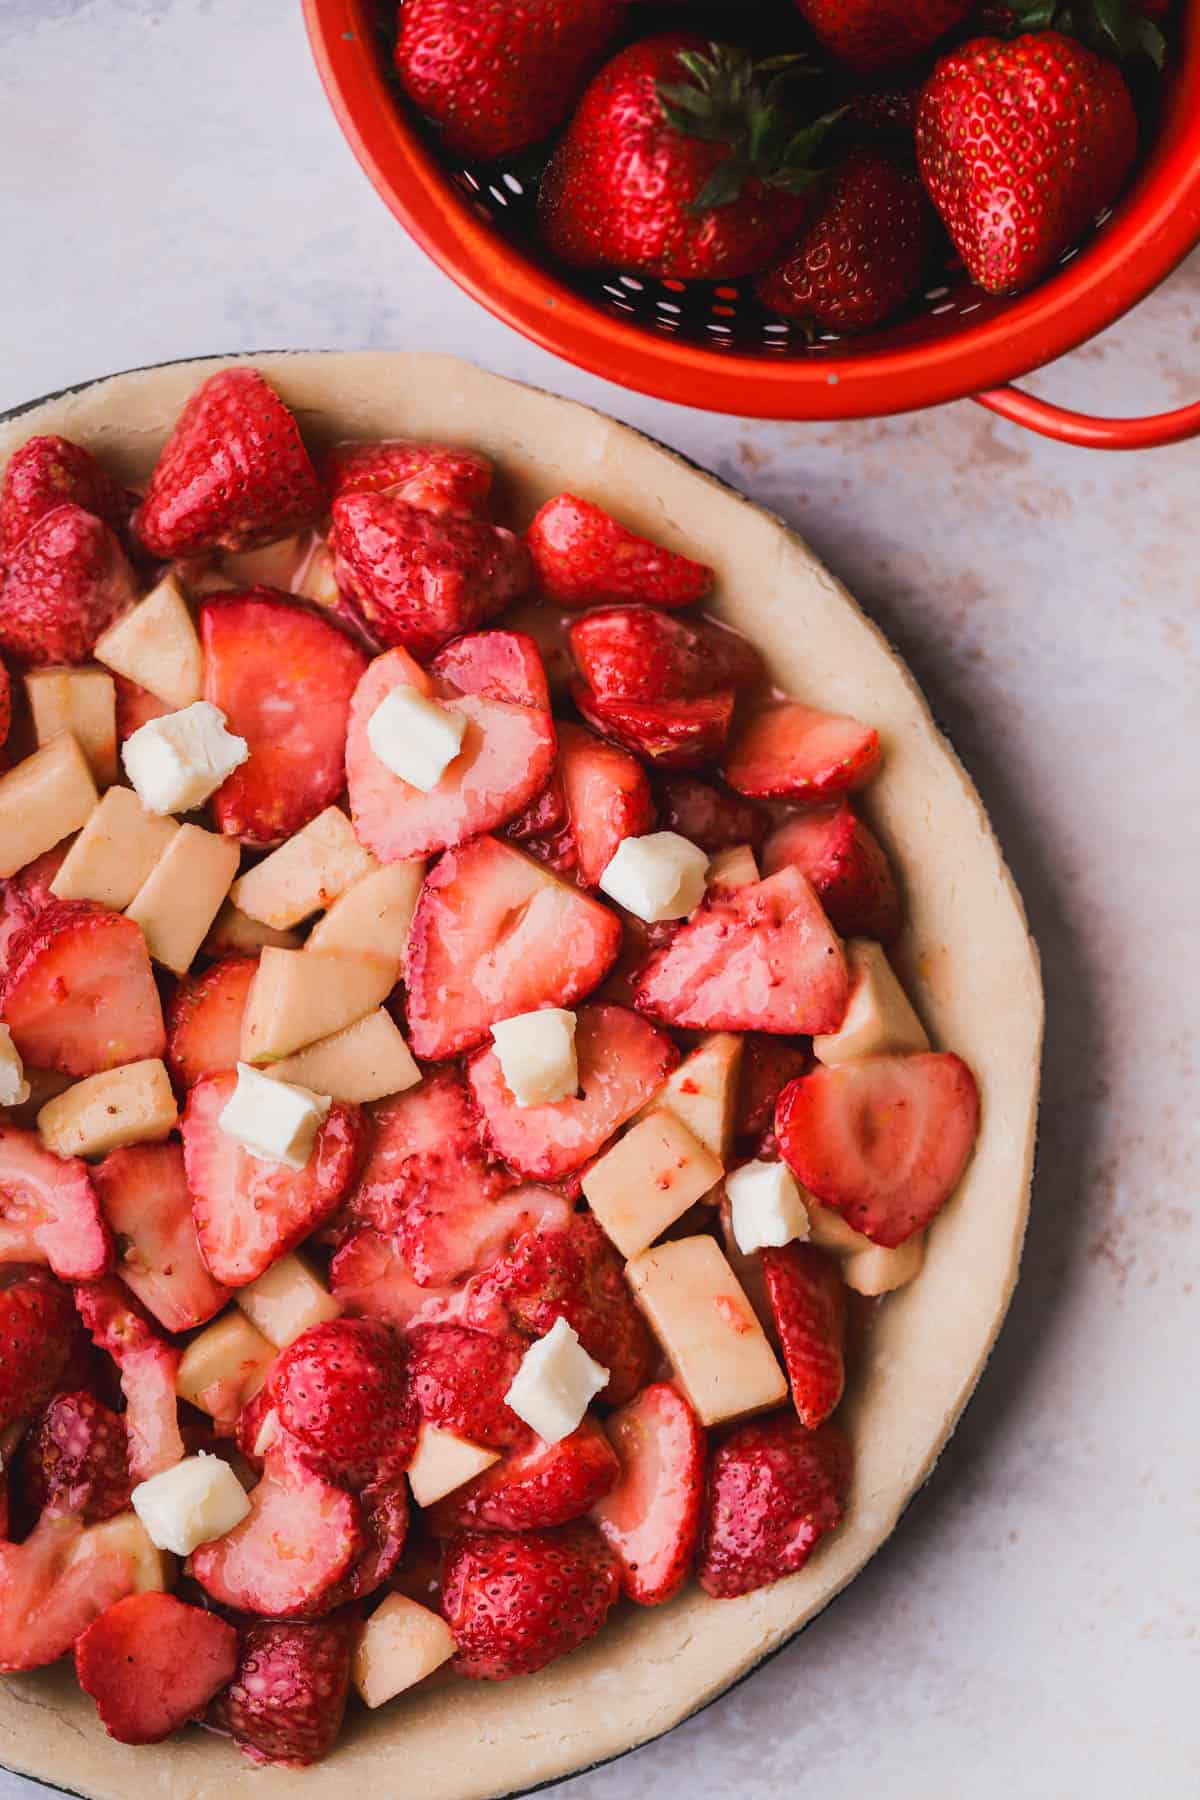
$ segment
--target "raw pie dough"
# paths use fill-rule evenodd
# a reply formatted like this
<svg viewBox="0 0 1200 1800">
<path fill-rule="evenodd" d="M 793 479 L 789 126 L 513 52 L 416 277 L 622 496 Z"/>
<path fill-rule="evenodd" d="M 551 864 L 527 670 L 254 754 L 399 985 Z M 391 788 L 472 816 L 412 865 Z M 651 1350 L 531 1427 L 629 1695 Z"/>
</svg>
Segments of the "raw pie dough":
<svg viewBox="0 0 1200 1800">
<path fill-rule="evenodd" d="M 294 410 L 310 446 L 347 437 L 414 436 L 480 450 L 496 459 L 501 522 L 523 527 L 539 503 L 567 487 L 601 504 L 634 528 L 717 568 L 716 612 L 741 628 L 769 656 L 774 678 L 791 696 L 877 725 L 885 756 L 865 809 L 903 878 L 909 923 L 896 953 L 902 977 L 937 1046 L 958 1051 L 977 1074 L 982 1096 L 982 1135 L 958 1193 L 934 1226 L 921 1279 L 887 1299 L 873 1334 L 871 1354 L 840 1414 L 855 1438 L 857 1469 L 848 1519 L 798 1575 L 735 1600 L 712 1601 L 694 1584 L 662 1609 L 622 1608 L 593 1642 L 534 1676 L 501 1684 L 457 1681 L 399 1698 L 373 1716 L 356 1716 L 330 1759 L 312 1769 L 256 1768 L 224 1739 L 193 1729 L 158 1747 L 133 1750 L 108 1739 L 69 1667 L 0 1678 L 0 1763 L 101 1800 L 268 1800 L 318 1794 L 325 1800 L 412 1791 L 426 1800 L 483 1800 L 565 1776 L 659 1735 L 718 1694 L 813 1618 L 865 1565 L 930 1472 L 985 1364 L 1015 1283 L 1028 1206 L 1043 1014 L 1037 955 L 1019 898 L 974 788 L 932 718 L 907 669 L 844 589 L 782 523 L 631 429 L 585 408 L 438 355 L 363 352 L 274 354 L 251 358 Z M 196 385 L 228 358 L 120 375 L 23 411 L 0 431 L 0 464 L 31 434 L 55 431 L 89 446 L 128 485 L 143 485 L 172 423 Z"/>
</svg>

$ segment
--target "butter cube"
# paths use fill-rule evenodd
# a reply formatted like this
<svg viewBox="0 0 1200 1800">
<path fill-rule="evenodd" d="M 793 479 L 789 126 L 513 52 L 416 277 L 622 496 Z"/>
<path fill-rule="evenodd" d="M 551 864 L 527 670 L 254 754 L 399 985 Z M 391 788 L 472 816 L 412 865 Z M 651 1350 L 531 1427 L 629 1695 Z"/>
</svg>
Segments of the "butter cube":
<svg viewBox="0 0 1200 1800">
<path fill-rule="evenodd" d="M 808 1214 L 799 1189 L 788 1167 L 783 1162 L 755 1161 L 743 1165 L 726 1178 L 725 1187 L 730 1202 L 733 1232 L 738 1248 L 746 1255 L 766 1247 L 779 1247 L 796 1240 L 806 1240 L 809 1235 Z"/>
<path fill-rule="evenodd" d="M 825 1065 L 835 1065 L 870 1055 L 926 1051 L 930 1047 L 927 1035 L 889 963 L 882 946 L 871 939 L 849 940 L 845 947 L 851 986 L 849 1003 L 838 1032 L 814 1037 L 813 1053 Z"/>
<path fill-rule="evenodd" d="M 22 1105 L 29 1100 L 31 1092 L 30 1083 L 26 1080 L 21 1056 L 14 1045 L 8 1026 L 0 1022 L 0 1106 L 5 1108 Z"/>
<path fill-rule="evenodd" d="M 123 910 L 129 905 L 180 828 L 176 820 L 147 813 L 131 789 L 111 786 L 88 818 L 51 883 L 51 891 L 63 900 L 93 900 L 113 910 Z"/>
<path fill-rule="evenodd" d="M 108 787 L 117 777 L 117 748 L 115 686 L 111 676 L 102 669 L 90 668 L 34 669 L 24 677 L 37 744 L 44 745 L 64 731 L 75 735 L 99 788 Z"/>
<path fill-rule="evenodd" d="M 128 778 L 148 811 L 163 814 L 189 811 L 201 806 L 249 755 L 247 740 L 227 732 L 225 713 L 208 701 L 197 701 L 182 709 L 150 720 L 127 739 L 121 751 Z"/>
<path fill-rule="evenodd" d="M 341 1101 L 363 1104 L 404 1091 L 421 1080 L 421 1072 L 392 1016 L 382 1006 L 348 1027 L 264 1069 L 269 1078 L 294 1083 Z"/>
<path fill-rule="evenodd" d="M 218 1117 L 219 1128 L 257 1160 L 282 1163 L 297 1171 L 307 1167 L 319 1128 L 330 1111 L 331 1099 L 283 1081 L 272 1081 L 246 1063 L 237 1064 L 238 1086 Z"/>
<path fill-rule="evenodd" d="M 420 1507 L 428 1506 L 469 1481 L 499 1460 L 499 1453 L 471 1442 L 444 1428 L 425 1422 L 420 1427 L 415 1454 L 407 1472 L 413 1498 Z"/>
<path fill-rule="evenodd" d="M 842 1265 L 842 1277 L 847 1286 L 865 1296 L 874 1298 L 895 1290 L 913 1280 L 921 1271 L 925 1257 L 925 1235 L 919 1233 L 893 1249 L 873 1244 L 848 1256 Z"/>
<path fill-rule="evenodd" d="M 282 1256 L 254 1281 L 238 1289 L 235 1295 L 236 1302 L 259 1332 L 273 1345 L 281 1349 L 310 1327 L 339 1317 L 343 1309 L 340 1301 L 333 1297 L 320 1279 L 301 1257 L 293 1253 Z"/>
<path fill-rule="evenodd" d="M 378 957 L 395 965 L 395 981 L 399 979 L 406 950 L 411 922 L 424 878 L 424 863 L 418 860 L 391 864 L 369 873 L 338 897 L 328 911 L 316 921 L 308 937 L 306 948 L 314 952 L 354 952 Z"/>
<path fill-rule="evenodd" d="M 599 887 L 619 905 L 648 923 L 685 917 L 701 903 L 706 889 L 709 860 L 706 854 L 683 836 L 669 830 L 623 839 L 601 877 Z"/>
<path fill-rule="evenodd" d="M 550 1104 L 576 1095 L 579 1084 L 575 1042 L 576 1016 L 571 1010 L 549 1008 L 502 1020 L 492 1026 L 492 1037 L 502 1076 L 519 1108 Z"/>
<path fill-rule="evenodd" d="M 217 956 L 232 953 L 254 954 L 267 946 L 282 948 L 301 948 L 303 941 L 301 935 L 294 931 L 279 931 L 250 918 L 227 899 L 222 905 L 212 926 L 204 947 L 206 954 Z"/>
<path fill-rule="evenodd" d="M 675 1240 L 645 1252 L 630 1262 L 625 1273 L 687 1396 L 705 1427 L 777 1405 L 787 1398 L 788 1383 L 748 1299 L 716 1242 L 706 1235 Z"/>
<path fill-rule="evenodd" d="M 200 700 L 203 689 L 203 657 L 200 642 L 185 598 L 173 573 L 168 572 L 153 590 L 104 632 L 93 648 L 96 660 L 143 688 L 172 708 L 183 709 Z"/>
<path fill-rule="evenodd" d="M 467 725 L 466 715 L 446 708 L 408 684 L 402 683 L 393 688 L 377 706 L 367 723 L 367 740 L 375 756 L 389 771 L 423 792 L 431 791 L 460 752 Z"/>
<path fill-rule="evenodd" d="M 82 827 L 99 799 L 94 778 L 77 740 L 65 732 L 0 776 L 0 879 L 9 877 Z"/>
<path fill-rule="evenodd" d="M 87 1077 L 46 1103 L 37 1116 L 38 1130 L 46 1147 L 61 1157 L 99 1158 L 122 1146 L 164 1139 L 176 1127 L 179 1114 L 167 1070 L 160 1059 L 145 1059 Z"/>
<path fill-rule="evenodd" d="M 724 849 L 714 854 L 708 863 L 707 886 L 732 888 L 755 884 L 761 879 L 753 850 L 747 844 Z"/>
<path fill-rule="evenodd" d="M 250 1513 L 250 1500 L 230 1465 L 217 1456 L 203 1453 L 189 1456 L 132 1489 L 131 1505 L 156 1547 L 186 1557 L 200 1545 L 226 1535 Z"/>
<path fill-rule="evenodd" d="M 236 882 L 230 896 L 245 915 L 278 929 L 286 929 L 331 904 L 343 891 L 377 867 L 372 856 L 359 845 L 349 819 L 338 807 L 329 807 Z"/>
<path fill-rule="evenodd" d="M 393 961 L 351 953 L 294 951 L 265 947 L 249 993 L 242 1026 L 241 1055 L 246 1062 L 275 1061 L 330 1036 L 378 1008 L 395 984 L 396 969 Z"/>
<path fill-rule="evenodd" d="M 509 1408 L 545 1441 L 556 1444 L 578 1428 L 591 1401 L 607 1386 L 610 1371 L 593 1360 L 582 1347 L 578 1335 L 563 1317 L 559 1317 L 550 1331 L 527 1350 L 505 1397 Z"/>
<path fill-rule="evenodd" d="M 651 1102 L 651 1109 L 664 1108 L 674 1114 L 707 1149 L 724 1162 L 731 1153 L 743 1051 L 743 1037 L 734 1033 L 714 1033 L 683 1059 Z"/>
<path fill-rule="evenodd" d="M 583 1191 L 601 1226 L 623 1256 L 633 1257 L 646 1248 L 721 1178 L 722 1164 L 671 1111 L 657 1109 L 638 1122 L 586 1171 L 582 1183 Z"/>
<path fill-rule="evenodd" d="M 440 1615 L 398 1592 L 390 1593 L 365 1623 L 352 1662 L 352 1682 L 367 1707 L 373 1709 L 424 1679 L 453 1656 L 456 1645 L 451 1629 Z"/>
<path fill-rule="evenodd" d="M 241 858 L 238 841 L 189 824 L 181 825 L 125 912 L 140 926 L 152 958 L 179 975 L 187 971 L 204 941 L 235 876 Z"/>
<path fill-rule="evenodd" d="M 248 1400 L 259 1390 L 276 1355 L 276 1347 L 252 1326 L 246 1315 L 233 1307 L 192 1339 L 183 1353 L 176 1375 L 176 1390 L 179 1396 L 224 1424 L 232 1423 Z"/>
</svg>

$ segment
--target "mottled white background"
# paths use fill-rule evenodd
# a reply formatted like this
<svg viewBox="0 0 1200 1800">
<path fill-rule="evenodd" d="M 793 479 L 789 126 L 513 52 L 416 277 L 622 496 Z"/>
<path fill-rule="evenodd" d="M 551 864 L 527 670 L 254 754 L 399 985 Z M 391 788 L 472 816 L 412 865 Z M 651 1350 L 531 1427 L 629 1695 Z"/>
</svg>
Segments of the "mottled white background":
<svg viewBox="0 0 1200 1800">
<path fill-rule="evenodd" d="M 634 396 L 559 364 L 491 320 L 425 261 L 389 218 L 342 142 L 310 64 L 296 0 L 0 0 L 0 407 L 121 367 L 216 350 L 363 345 L 446 349 L 603 406 L 681 448 L 798 524 L 904 649 L 983 791 L 1023 889 L 1045 960 L 1050 1016 L 1040 1168 L 1023 1281 L 994 1361 L 939 1471 L 877 1561 L 822 1621 L 734 1694 L 656 1746 L 562 1788 L 563 1800 L 799 1795 L 838 1800 L 1184 1797 L 1200 1793 L 1197 1294 L 1195 1017 L 1197 1004 L 1200 448 L 1109 458 L 1039 442 L 963 403 L 934 415 L 842 427 L 762 425 L 677 409 Z M 1118 413 L 1178 404 L 1200 393 L 1200 259 L 1130 318 L 1038 380 L 1053 397 Z M 36 1790 L 0 1772 L 2 1800 Z"/>
</svg>

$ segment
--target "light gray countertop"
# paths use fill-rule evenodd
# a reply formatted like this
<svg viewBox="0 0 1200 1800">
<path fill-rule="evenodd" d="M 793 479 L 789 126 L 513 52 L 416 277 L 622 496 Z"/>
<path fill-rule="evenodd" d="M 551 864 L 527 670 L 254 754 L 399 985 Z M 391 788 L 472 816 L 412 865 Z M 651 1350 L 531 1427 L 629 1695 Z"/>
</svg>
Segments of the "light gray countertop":
<svg viewBox="0 0 1200 1800">
<path fill-rule="evenodd" d="M 115 369 L 214 350 L 365 345 L 450 350 L 605 408 L 673 444 L 793 521 L 896 639 L 980 786 L 1025 895 L 1044 959 L 1050 1012 L 1040 1165 L 1023 1279 L 994 1361 L 935 1477 L 869 1570 L 811 1631 L 730 1696 L 656 1746 L 561 1789 L 572 1800 L 799 1794 L 823 1800 L 1193 1795 L 1200 1790 L 1197 1295 L 1195 1014 L 1197 1004 L 1200 448 L 1107 458 L 1033 439 L 966 404 L 885 422 L 836 426 L 757 424 L 669 407 L 590 378 L 530 347 L 463 297 L 402 235 L 353 162 L 320 93 L 294 0 L 0 0 L 0 407 Z M 1051 397 L 1115 414 L 1178 405 L 1200 391 L 1200 258 L 1136 313 L 1035 383 Z M 0 1772 L 1 1800 L 38 1791 Z"/>
</svg>

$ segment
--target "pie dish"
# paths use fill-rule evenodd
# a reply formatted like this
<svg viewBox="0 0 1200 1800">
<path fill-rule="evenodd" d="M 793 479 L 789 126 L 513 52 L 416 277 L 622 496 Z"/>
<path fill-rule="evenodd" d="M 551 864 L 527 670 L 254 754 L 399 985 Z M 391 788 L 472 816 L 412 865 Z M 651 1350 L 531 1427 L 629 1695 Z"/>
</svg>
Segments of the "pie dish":
<svg viewBox="0 0 1200 1800">
<path fill-rule="evenodd" d="M 867 814 L 902 875 L 908 923 L 893 956 L 936 1041 L 962 1053 L 977 1075 L 983 1106 L 979 1143 L 952 1205 L 936 1224 L 922 1277 L 883 1306 L 842 1413 L 857 1450 L 856 1481 L 847 1519 L 802 1572 L 778 1584 L 718 1604 L 693 1588 L 658 1610 L 616 1614 L 598 1640 L 517 1684 L 460 1683 L 415 1695 L 355 1724 L 321 1772 L 241 1766 L 225 1744 L 193 1731 L 139 1755 L 140 1780 L 174 1795 L 285 1791 L 319 1780 L 328 1794 L 387 1780 L 395 1753 L 433 1795 L 464 1800 L 549 1781 L 653 1737 L 722 1690 L 811 1619 L 877 1549 L 935 1460 L 984 1364 L 1016 1277 L 1028 1197 L 1042 1019 L 1037 963 L 1018 900 L 977 798 L 898 659 L 801 543 L 781 525 L 658 447 L 600 416 L 445 359 L 367 354 L 260 357 L 255 363 L 294 410 L 311 444 L 402 435 L 483 450 L 503 473 L 500 515 L 522 525 L 567 483 L 658 540 L 714 565 L 719 579 L 712 610 L 766 651 L 777 685 L 802 701 L 871 719 L 884 741 L 884 768 L 866 800 Z M 219 363 L 181 365 L 116 378 L 24 413 L 0 442 L 1 457 L 34 432 L 58 432 L 91 448 L 121 481 L 140 487 L 186 398 Z M 66 1670 L 8 1677 L 0 1687 L 0 1758 L 9 1765 L 100 1798 L 128 1793 L 131 1751 L 109 1740 Z M 615 1679 L 627 1664 L 638 1679 Z"/>
</svg>

